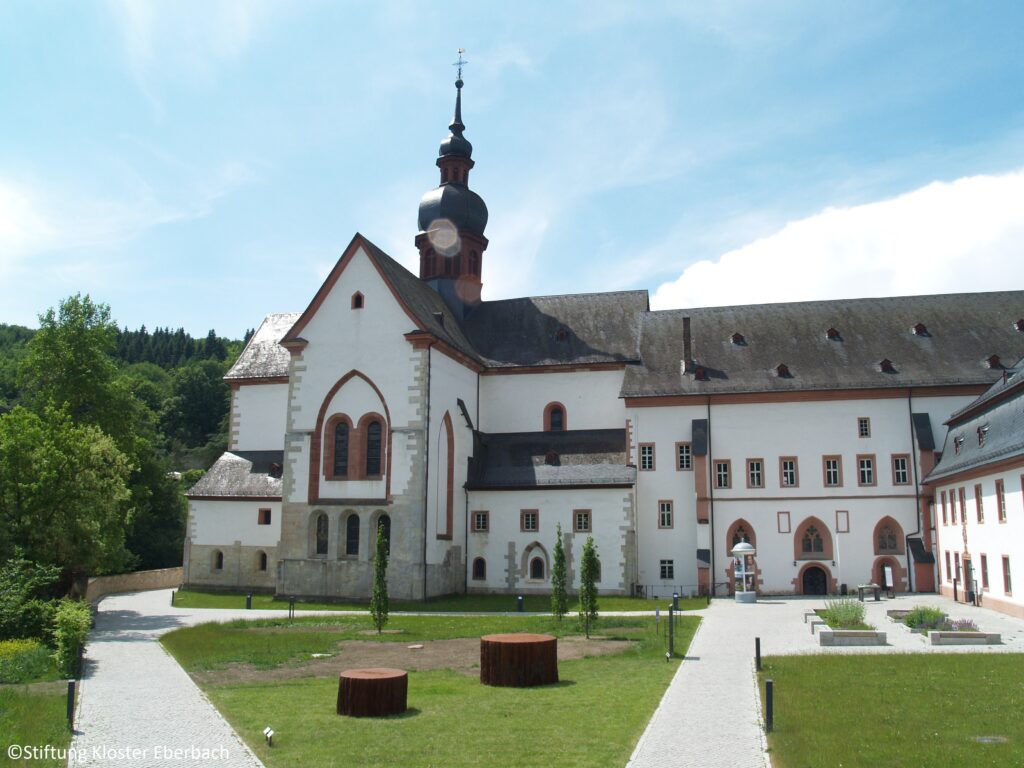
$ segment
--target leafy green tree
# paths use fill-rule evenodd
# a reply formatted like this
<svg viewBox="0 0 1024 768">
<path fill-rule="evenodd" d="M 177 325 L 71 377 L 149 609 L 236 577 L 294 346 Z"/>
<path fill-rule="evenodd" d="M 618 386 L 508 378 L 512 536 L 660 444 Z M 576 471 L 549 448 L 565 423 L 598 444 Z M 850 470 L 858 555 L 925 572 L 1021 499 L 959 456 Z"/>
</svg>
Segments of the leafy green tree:
<svg viewBox="0 0 1024 768">
<path fill-rule="evenodd" d="M 48 642 L 53 616 L 53 605 L 49 601 L 60 573 L 59 567 L 36 564 L 24 558 L 18 550 L 0 566 L 0 641 L 15 638 L 38 638 Z"/>
<path fill-rule="evenodd" d="M 567 579 L 565 555 L 562 537 L 562 530 L 559 522 L 556 526 L 556 540 L 553 552 L 553 561 L 551 582 L 552 586 L 551 606 L 553 615 L 560 621 L 568 611 Z"/>
<path fill-rule="evenodd" d="M 181 441 L 188 448 L 204 445 L 218 430 L 228 413 L 230 402 L 230 389 L 223 380 L 225 365 L 215 360 L 203 360 L 187 363 L 173 372 L 171 383 L 171 395 L 165 403 L 161 423 L 167 436 Z"/>
<path fill-rule="evenodd" d="M 0 417 L 0 531 L 0 561 L 13 557 L 16 547 L 32 562 L 91 572 L 117 571 L 131 560 L 124 544 L 129 518 L 127 482 L 131 471 L 129 459 L 118 449 L 113 440 L 93 425 L 75 425 L 65 411 L 47 407 L 41 416 L 20 407 Z"/>
<path fill-rule="evenodd" d="M 369 608 L 373 622 L 379 635 L 388 620 L 389 604 L 386 573 L 388 562 L 388 548 L 383 524 L 378 524 L 374 561 L 374 576 L 370 604 Z"/>
<path fill-rule="evenodd" d="M 580 620 L 584 627 L 586 637 L 589 638 L 591 626 L 595 623 L 598 617 L 597 589 L 596 583 L 599 566 L 599 560 L 592 536 L 588 536 L 583 548 L 581 559 L 580 572 L 581 581 L 579 598 L 580 606 Z"/>
</svg>

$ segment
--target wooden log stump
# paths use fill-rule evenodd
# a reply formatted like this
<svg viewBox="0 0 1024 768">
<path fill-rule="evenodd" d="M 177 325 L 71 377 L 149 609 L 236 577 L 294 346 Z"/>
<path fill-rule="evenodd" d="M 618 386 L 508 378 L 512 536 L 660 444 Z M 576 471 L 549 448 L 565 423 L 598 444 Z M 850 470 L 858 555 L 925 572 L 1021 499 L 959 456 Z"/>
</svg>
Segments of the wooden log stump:
<svg viewBox="0 0 1024 768">
<path fill-rule="evenodd" d="M 400 714 L 407 710 L 408 674 L 403 670 L 388 668 L 345 669 L 339 676 L 339 687 L 337 701 L 337 714 L 355 717 L 373 717 Z"/>
<path fill-rule="evenodd" d="M 481 637 L 480 679 L 483 684 L 495 686 L 526 687 L 545 685 L 558 682 L 557 656 L 557 638 L 548 635 L 523 633 L 490 635 Z"/>
</svg>

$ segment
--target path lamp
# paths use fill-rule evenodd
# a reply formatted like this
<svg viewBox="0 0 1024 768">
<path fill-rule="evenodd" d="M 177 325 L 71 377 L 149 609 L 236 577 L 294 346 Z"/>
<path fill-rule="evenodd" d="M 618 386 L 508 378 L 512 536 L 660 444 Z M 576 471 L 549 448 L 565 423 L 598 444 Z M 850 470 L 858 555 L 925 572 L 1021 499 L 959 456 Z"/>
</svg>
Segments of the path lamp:
<svg viewBox="0 0 1024 768">
<path fill-rule="evenodd" d="M 755 580 L 756 574 L 753 558 L 757 550 L 745 540 L 740 542 L 730 551 L 734 561 L 735 599 L 736 603 L 755 603 L 757 599 Z"/>
</svg>

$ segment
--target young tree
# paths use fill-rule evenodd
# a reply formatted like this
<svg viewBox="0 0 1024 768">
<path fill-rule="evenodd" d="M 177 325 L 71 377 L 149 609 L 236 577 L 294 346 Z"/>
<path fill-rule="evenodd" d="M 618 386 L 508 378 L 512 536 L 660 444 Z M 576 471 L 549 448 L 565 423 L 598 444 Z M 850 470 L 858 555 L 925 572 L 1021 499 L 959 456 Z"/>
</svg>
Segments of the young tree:
<svg viewBox="0 0 1024 768">
<path fill-rule="evenodd" d="M 551 574 L 552 589 L 551 604 L 553 615 L 560 621 L 568 610 L 568 601 L 566 583 L 566 566 L 561 527 L 559 522 L 556 526 L 556 541 L 553 552 L 553 564 Z"/>
<path fill-rule="evenodd" d="M 581 581 L 579 598 L 580 606 L 580 619 L 584 626 L 586 637 L 589 638 L 590 628 L 597 619 L 598 615 L 597 592 L 596 584 L 599 562 L 592 536 L 588 536 L 583 548 L 580 569 L 580 577 Z"/>
<path fill-rule="evenodd" d="M 370 612 L 375 626 L 379 635 L 388 620 L 389 606 L 386 575 L 388 560 L 388 548 L 383 524 L 378 524 L 375 552 L 374 567 L 374 577 L 370 605 Z"/>
</svg>

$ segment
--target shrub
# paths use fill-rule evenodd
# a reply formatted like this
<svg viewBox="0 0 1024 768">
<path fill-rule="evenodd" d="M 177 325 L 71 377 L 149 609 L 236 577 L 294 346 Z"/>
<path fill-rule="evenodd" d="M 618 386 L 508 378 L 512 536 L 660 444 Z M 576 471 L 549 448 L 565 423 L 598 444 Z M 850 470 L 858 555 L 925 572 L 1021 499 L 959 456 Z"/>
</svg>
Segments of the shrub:
<svg viewBox="0 0 1024 768">
<path fill-rule="evenodd" d="M 54 616 L 54 635 L 56 646 L 54 659 L 61 674 L 67 677 L 72 677 L 78 672 L 77 667 L 79 648 L 85 645 L 91 623 L 91 613 L 87 603 L 65 599 L 60 601 Z"/>
<path fill-rule="evenodd" d="M 954 631 L 972 631 L 974 632 L 979 631 L 977 625 L 970 619 L 959 619 L 948 623 L 947 624 L 947 630 Z"/>
<path fill-rule="evenodd" d="M 827 600 L 825 609 L 819 613 L 829 626 L 833 629 L 852 628 L 864 626 L 865 608 L 864 604 L 857 600 L 848 598 L 834 600 Z"/>
<path fill-rule="evenodd" d="M 17 556 L 0 565 L 0 639 L 36 638 L 50 643 L 54 606 L 46 598 L 50 597 L 49 591 L 59 575 L 59 568 L 38 564 Z"/>
<path fill-rule="evenodd" d="M 27 639 L 0 641 L 0 683 L 22 683 L 29 682 L 46 675 L 50 668 L 51 660 L 51 653 L 49 649 L 37 640 Z"/>
<path fill-rule="evenodd" d="M 923 630 L 922 631 L 939 628 L 946 623 L 947 616 L 944 612 L 937 608 L 923 606 L 919 606 L 910 610 L 903 619 L 905 625 L 913 629 Z"/>
</svg>

